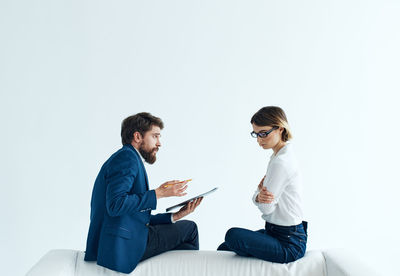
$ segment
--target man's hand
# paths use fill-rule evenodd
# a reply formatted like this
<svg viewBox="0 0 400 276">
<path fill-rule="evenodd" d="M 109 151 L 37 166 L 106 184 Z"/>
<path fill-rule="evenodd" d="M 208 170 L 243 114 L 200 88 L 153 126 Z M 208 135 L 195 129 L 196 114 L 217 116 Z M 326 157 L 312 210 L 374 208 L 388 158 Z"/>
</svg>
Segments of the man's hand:
<svg viewBox="0 0 400 276">
<path fill-rule="evenodd" d="M 201 202 L 203 198 L 204 197 L 202 197 L 195 199 L 196 200 L 190 202 L 184 206 L 177 212 L 173 214 L 173 218 L 175 222 L 176 221 L 186 216 L 194 211 Z"/>
<path fill-rule="evenodd" d="M 184 181 L 182 182 L 178 180 L 172 180 L 174 181 L 169 181 L 164 183 L 158 187 L 155 191 L 157 199 L 165 197 L 177 196 L 180 197 L 185 195 L 187 194 L 183 192 L 187 189 L 187 187 L 186 183 L 189 181 Z"/>
<path fill-rule="evenodd" d="M 172 181 L 168 181 L 163 184 L 155 190 L 157 199 L 164 197 L 177 196 L 182 196 L 186 195 L 185 191 L 187 187 L 186 183 L 189 181 L 185 181 L 173 180 Z"/>
</svg>

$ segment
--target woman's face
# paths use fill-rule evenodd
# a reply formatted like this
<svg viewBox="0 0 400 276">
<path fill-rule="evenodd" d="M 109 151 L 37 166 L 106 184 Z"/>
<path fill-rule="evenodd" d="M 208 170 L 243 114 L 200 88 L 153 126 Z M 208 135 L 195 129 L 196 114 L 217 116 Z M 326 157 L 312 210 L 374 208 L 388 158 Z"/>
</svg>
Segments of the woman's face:
<svg viewBox="0 0 400 276">
<path fill-rule="evenodd" d="M 283 128 L 278 128 L 269 133 L 266 137 L 262 138 L 258 136 L 257 139 L 258 144 L 264 149 L 269 149 L 274 148 L 280 141 L 281 143 L 281 134 L 283 130 Z M 252 123 L 253 130 L 255 133 L 259 133 L 266 132 L 272 129 L 272 127 L 270 126 L 260 126 L 253 124 Z"/>
</svg>

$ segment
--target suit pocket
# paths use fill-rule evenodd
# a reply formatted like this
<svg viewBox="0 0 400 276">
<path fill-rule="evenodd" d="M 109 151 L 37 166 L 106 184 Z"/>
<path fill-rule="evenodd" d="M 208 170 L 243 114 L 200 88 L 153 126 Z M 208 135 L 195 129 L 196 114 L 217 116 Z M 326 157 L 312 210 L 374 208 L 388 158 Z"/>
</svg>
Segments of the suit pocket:
<svg viewBox="0 0 400 276">
<path fill-rule="evenodd" d="M 122 227 L 114 226 L 106 226 L 104 230 L 106 234 L 107 234 L 120 237 L 126 239 L 131 239 L 132 237 L 132 233 L 127 229 Z"/>
</svg>

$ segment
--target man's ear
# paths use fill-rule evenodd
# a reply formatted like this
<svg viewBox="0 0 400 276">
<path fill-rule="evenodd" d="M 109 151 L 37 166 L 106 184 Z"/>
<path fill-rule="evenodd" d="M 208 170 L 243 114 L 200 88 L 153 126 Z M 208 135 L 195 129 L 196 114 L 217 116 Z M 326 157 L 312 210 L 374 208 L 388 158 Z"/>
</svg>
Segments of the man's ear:
<svg viewBox="0 0 400 276">
<path fill-rule="evenodd" d="M 138 131 L 134 132 L 133 137 L 133 141 L 137 143 L 140 143 L 141 142 L 143 137 L 142 136 L 140 133 L 141 132 L 136 132 Z"/>
</svg>

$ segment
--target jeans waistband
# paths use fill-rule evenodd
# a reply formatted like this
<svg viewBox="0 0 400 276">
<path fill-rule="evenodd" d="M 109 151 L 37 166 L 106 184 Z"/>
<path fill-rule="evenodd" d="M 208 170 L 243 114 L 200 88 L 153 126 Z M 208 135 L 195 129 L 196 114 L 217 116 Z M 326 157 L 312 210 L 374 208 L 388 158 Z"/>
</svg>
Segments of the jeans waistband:
<svg viewBox="0 0 400 276">
<path fill-rule="evenodd" d="M 265 229 L 268 230 L 279 229 L 287 231 L 290 231 L 297 232 L 299 229 L 300 231 L 304 229 L 304 231 L 307 235 L 308 222 L 307 221 L 303 221 L 303 222 L 297 225 L 289 226 L 283 226 L 274 224 L 267 222 L 265 224 Z"/>
</svg>

